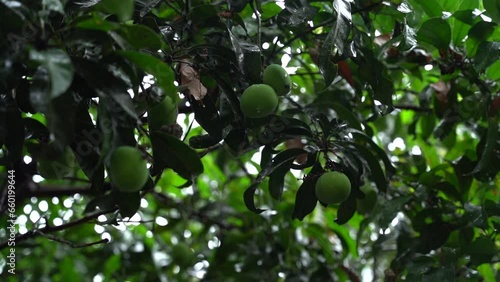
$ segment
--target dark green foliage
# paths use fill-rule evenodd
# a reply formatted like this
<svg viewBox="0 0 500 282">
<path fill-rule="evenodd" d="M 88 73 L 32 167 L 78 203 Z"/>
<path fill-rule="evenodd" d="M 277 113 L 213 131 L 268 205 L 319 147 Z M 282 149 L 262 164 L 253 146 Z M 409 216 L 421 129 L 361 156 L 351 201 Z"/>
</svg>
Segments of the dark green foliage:
<svg viewBox="0 0 500 282">
<path fill-rule="evenodd" d="M 495 0 L 287 1 L 254 0 L 214 1 L 203 0 L 145 1 L 121 0 L 42 1 L 0 0 L 0 212 L 1 281 L 384 281 L 499 281 L 500 179 L 500 61 L 500 7 Z M 251 85 L 262 83 L 262 71 L 271 64 L 283 65 L 291 78 L 291 92 L 278 98 L 277 110 L 262 118 L 245 118 L 240 107 L 241 93 Z M 147 181 L 140 191 L 125 193 L 115 190 L 105 170 L 114 149 L 121 146 L 134 146 L 143 152 L 148 164 Z M 351 181 L 351 195 L 341 203 L 325 206 L 315 196 L 315 182 L 325 171 L 342 171 Z M 44 180 L 36 173 L 50 143 L 72 151 L 76 161 L 61 177 Z M 178 107 L 179 115 L 174 125 L 149 127 L 147 111 L 165 95 Z M 376 204 L 369 213 L 356 211 L 357 202 L 365 196 L 361 187 L 376 187 Z M 184 262 L 175 260 L 174 246 L 182 245 L 190 258 Z M 7 257 L 16 248 L 16 275 L 10 275 Z M 9 196 L 15 187 L 15 210 L 9 210 Z M 7 220 L 15 215 L 18 220 L 13 229 Z M 9 236 L 16 236 L 16 247 L 9 245 Z"/>
</svg>

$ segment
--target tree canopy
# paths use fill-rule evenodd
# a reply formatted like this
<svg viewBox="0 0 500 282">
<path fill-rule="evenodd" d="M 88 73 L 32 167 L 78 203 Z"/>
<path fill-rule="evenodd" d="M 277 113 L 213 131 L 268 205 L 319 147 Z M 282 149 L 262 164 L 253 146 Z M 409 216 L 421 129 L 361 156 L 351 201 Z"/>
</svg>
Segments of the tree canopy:
<svg viewBox="0 0 500 282">
<path fill-rule="evenodd" d="M 42 1 L 0 0 L 0 214 L 0 276 L 3 281 L 493 281 L 500 281 L 500 113 L 500 3 L 495 0 L 288 0 L 282 1 L 252 0 L 46 0 Z M 321 176 L 332 171 L 341 173 L 322 182 L 323 194 L 329 183 L 351 187 L 345 199 L 329 205 L 317 199 L 316 184 Z M 249 86 L 262 84 L 251 92 L 261 96 L 243 102 L 242 95 Z M 113 157 L 118 148 L 126 146 L 123 154 Z"/>
</svg>

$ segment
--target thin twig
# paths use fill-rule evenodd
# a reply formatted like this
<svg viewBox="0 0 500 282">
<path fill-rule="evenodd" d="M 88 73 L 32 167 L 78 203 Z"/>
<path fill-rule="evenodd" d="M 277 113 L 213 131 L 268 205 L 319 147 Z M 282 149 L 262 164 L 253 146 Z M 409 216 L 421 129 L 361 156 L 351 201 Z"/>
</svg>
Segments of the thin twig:
<svg viewBox="0 0 500 282">
<path fill-rule="evenodd" d="M 355 282 L 359 282 L 361 281 L 357 274 L 355 273 L 350 269 L 344 265 L 340 264 L 339 267 L 342 270 L 347 274 L 350 280 L 351 281 Z"/>
<path fill-rule="evenodd" d="M 104 239 L 90 243 L 78 244 L 72 242 L 49 234 L 46 234 L 38 230 L 33 231 L 41 236 L 46 238 L 50 240 L 65 244 L 73 248 L 82 248 L 91 246 L 99 244 L 105 244 L 109 242 L 109 239 Z"/>
<path fill-rule="evenodd" d="M 72 196 L 76 194 L 93 194 L 92 190 L 89 186 L 83 187 L 72 187 L 68 189 L 59 186 L 47 185 L 39 185 L 37 189 L 31 190 L 27 193 L 26 198 L 36 197 L 38 198 L 45 197 L 43 198 L 50 197 Z"/>
<path fill-rule="evenodd" d="M 51 226 L 47 225 L 46 227 L 40 229 L 36 229 L 30 230 L 27 233 L 15 236 L 15 240 L 16 244 L 40 236 L 41 233 L 46 234 L 64 230 L 69 228 L 74 227 L 92 220 L 95 219 L 101 215 L 107 214 L 115 211 L 118 209 L 114 208 L 113 209 L 103 210 L 90 214 L 84 217 L 77 220 L 73 221 L 57 226 Z M 8 246 L 9 246 L 9 239 L 0 244 L 0 251 Z"/>
</svg>

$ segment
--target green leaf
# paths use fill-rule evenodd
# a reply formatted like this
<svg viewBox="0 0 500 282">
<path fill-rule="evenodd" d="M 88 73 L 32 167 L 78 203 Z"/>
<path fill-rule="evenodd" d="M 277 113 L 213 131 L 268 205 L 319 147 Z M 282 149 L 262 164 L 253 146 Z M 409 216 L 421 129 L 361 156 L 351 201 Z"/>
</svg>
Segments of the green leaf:
<svg viewBox="0 0 500 282">
<path fill-rule="evenodd" d="M 91 86 L 96 95 L 107 100 L 109 98 L 113 100 L 112 104 L 117 104 L 118 108 L 113 108 L 114 115 L 119 119 L 128 120 L 130 116 L 135 122 L 138 118 L 131 98 L 127 91 L 130 87 L 124 79 L 123 77 L 119 77 L 105 65 L 96 63 L 89 60 L 75 59 L 74 64 L 77 72 L 89 86 Z"/>
<path fill-rule="evenodd" d="M 89 201 L 86 206 L 83 213 L 85 214 L 94 212 L 97 208 L 97 207 L 101 210 L 109 210 L 115 208 L 117 204 L 115 198 L 114 198 L 112 193 L 104 195 L 95 198 Z"/>
<path fill-rule="evenodd" d="M 117 23 L 108 21 L 102 17 L 98 15 L 94 15 L 90 18 L 86 17 L 82 17 L 82 18 L 77 20 L 76 25 L 76 27 L 80 29 L 97 30 L 106 32 L 118 29 L 121 26 Z"/>
<path fill-rule="evenodd" d="M 0 1 L 0 16 L 2 20 L 2 28 L 0 31 L 0 35 L 3 38 L 11 39 L 17 34 L 21 32 L 22 28 L 26 27 L 25 22 L 26 18 L 23 13 L 23 10 L 27 9 L 21 2 L 15 1 Z"/>
<path fill-rule="evenodd" d="M 461 197 L 460 196 L 460 201 L 466 201 L 469 189 L 474 178 L 469 174 L 474 168 L 477 163 L 473 161 L 467 156 L 467 152 L 461 157 L 452 163 L 459 185 Z"/>
<path fill-rule="evenodd" d="M 466 9 L 468 10 L 462 10 L 456 11 L 453 15 L 453 17 L 461 22 L 466 24 L 469 25 L 473 25 L 480 21 L 481 20 L 478 16 L 474 14 L 474 10 L 470 9 Z"/>
<path fill-rule="evenodd" d="M 424 1 L 416 0 L 410 0 L 410 3 L 412 3 L 414 7 L 418 6 L 430 17 L 441 17 L 443 11 L 443 7 L 435 0 L 428 0 Z"/>
<path fill-rule="evenodd" d="M 432 115 L 424 115 L 419 118 L 419 119 L 420 133 L 421 137 L 423 140 L 427 140 L 432 134 L 436 125 L 436 120 L 434 116 Z"/>
<path fill-rule="evenodd" d="M 294 159 L 298 156 L 302 154 L 307 153 L 305 150 L 296 148 L 283 151 L 277 154 L 270 163 L 260 171 L 257 177 L 250 187 L 246 190 L 244 195 L 245 203 L 250 210 L 260 214 L 263 210 L 256 208 L 254 202 L 254 195 L 261 182 L 268 176 L 269 176 L 276 171 L 279 170 L 279 174 L 284 172 L 284 168 L 289 169 Z M 270 193 L 278 199 L 280 198 L 282 187 L 278 186 L 273 188 L 270 185 L 270 189 L 274 189 L 276 190 Z M 273 180 L 276 184 L 278 178 Z"/>
<path fill-rule="evenodd" d="M 483 264 L 477 267 L 477 268 L 479 272 L 484 279 L 485 282 L 496 282 L 498 279 L 495 278 L 495 274 L 496 272 L 493 267 L 493 264 Z"/>
<path fill-rule="evenodd" d="M 289 29 L 291 28 L 295 28 L 303 24 L 303 23 L 313 19 L 320 9 L 318 7 L 312 6 L 308 3 L 304 1 L 292 3 L 292 1 L 285 4 L 286 8 L 282 10 L 279 14 L 277 18 L 277 23 L 279 28 Z"/>
<path fill-rule="evenodd" d="M 208 4 L 204 5 L 199 5 L 192 8 L 187 16 L 192 21 L 196 24 L 200 26 L 215 26 L 220 23 L 218 15 L 218 7 L 213 4 Z"/>
<path fill-rule="evenodd" d="M 435 269 L 433 269 L 427 273 L 423 275 L 418 275 L 421 277 L 421 281 L 432 281 L 451 282 L 456 281 L 455 276 L 456 276 L 454 267 L 447 266 L 446 267 L 442 267 Z"/>
<path fill-rule="evenodd" d="M 18 161 L 22 158 L 25 130 L 21 113 L 17 107 L 14 100 L 10 96 L 4 95 L 0 95 L 0 144 L 5 144 L 6 149 L 0 157 L 0 165 L 4 166 Z"/>
<path fill-rule="evenodd" d="M 178 101 L 177 89 L 174 83 L 174 74 L 170 66 L 165 63 L 159 59 L 151 55 L 134 51 L 117 51 L 116 53 L 121 56 L 129 60 L 144 71 L 154 76 L 156 79 L 159 86 L 164 92 L 167 96 L 171 97 L 174 101 Z"/>
<path fill-rule="evenodd" d="M 494 241 L 488 237 L 482 236 L 477 238 L 470 244 L 464 247 L 464 252 L 471 256 L 471 262 L 476 265 L 481 265 L 479 264 L 490 262 L 492 257 L 498 254 L 498 251 Z"/>
<path fill-rule="evenodd" d="M 281 12 L 282 10 L 283 9 L 274 2 L 269 2 L 262 5 L 262 12 L 261 17 L 262 21 L 265 21 L 275 16 Z"/>
<path fill-rule="evenodd" d="M 486 11 L 485 14 L 492 18 L 494 22 L 499 23 L 500 23 L 500 2 L 497 0 L 483 0 L 483 5 Z"/>
<path fill-rule="evenodd" d="M 302 220 L 315 209 L 318 201 L 315 194 L 315 185 L 318 178 L 317 175 L 323 170 L 320 164 L 316 163 L 311 170 L 308 176 L 304 180 L 302 184 L 296 194 L 295 200 L 294 211 L 293 209 L 292 219 L 297 219 Z"/>
<path fill-rule="evenodd" d="M 473 59 L 475 68 L 477 72 L 481 73 L 485 71 L 489 66 L 498 61 L 498 58 L 500 58 L 500 42 L 482 42 L 479 46 L 476 54 Z"/>
<path fill-rule="evenodd" d="M 74 72 L 74 68 L 70 58 L 67 53 L 60 49 L 47 49 L 49 50 L 42 51 L 30 50 L 30 57 L 31 60 L 41 64 L 39 68 L 43 68 L 47 73 L 49 80 L 49 99 L 53 99 L 64 93 L 70 86 L 73 80 Z"/>
<path fill-rule="evenodd" d="M 269 185 L 268 183 L 270 193 L 272 197 L 276 200 L 281 201 L 284 185 L 284 179 L 286 175 L 290 170 L 290 167 L 293 163 L 293 159 L 283 164 L 278 168 L 273 171 L 269 176 Z"/>
<path fill-rule="evenodd" d="M 23 118 L 23 120 L 26 136 L 30 137 L 26 139 L 45 140 L 49 140 L 50 138 L 50 133 L 42 122 L 33 118 Z"/>
<path fill-rule="evenodd" d="M 238 55 L 244 57 L 240 64 L 240 68 L 241 67 L 246 78 L 252 83 L 261 83 L 262 79 L 261 80 L 262 66 L 262 57 L 260 49 L 257 45 L 243 43 L 239 43 L 241 50 L 240 54 L 237 52 Z"/>
<path fill-rule="evenodd" d="M 458 201 L 462 201 L 462 197 L 461 193 L 457 190 L 455 186 L 448 182 L 438 182 L 440 183 L 436 183 L 433 188 L 437 191 L 441 191 L 447 196 L 453 199 Z"/>
<path fill-rule="evenodd" d="M 124 22 L 129 20 L 132 18 L 134 10 L 134 0 L 104 0 L 100 2 L 99 7 L 102 11 L 113 14 L 117 16 L 121 22 Z"/>
<path fill-rule="evenodd" d="M 460 5 L 458 10 L 453 15 L 454 18 L 449 19 L 452 27 L 453 36 L 452 37 L 453 42 L 456 46 L 460 46 L 464 43 L 462 41 L 465 37 L 470 29 L 471 25 L 473 25 L 481 20 L 480 16 L 475 14 L 473 11 L 479 7 L 479 0 L 474 0 L 472 1 L 463 1 Z"/>
<path fill-rule="evenodd" d="M 102 131 L 100 126 L 95 126 L 85 106 L 82 102 L 77 109 L 77 113 L 74 131 L 75 132 L 72 147 L 74 153 L 77 161 L 80 167 L 85 174 L 92 182 L 92 191 L 97 194 L 101 189 L 104 183 L 104 165 L 99 150 L 103 149 L 102 145 L 105 139 L 105 132 Z"/>
<path fill-rule="evenodd" d="M 266 145 L 262 150 L 261 155 L 260 167 L 265 167 L 269 166 L 272 162 L 273 154 L 278 153 L 274 150 L 274 146 L 270 145 Z"/>
<path fill-rule="evenodd" d="M 480 21 L 471 28 L 468 33 L 468 37 L 466 41 L 466 46 L 467 54 L 471 57 L 475 56 L 479 46 L 482 42 L 487 40 L 493 33 L 496 26 L 495 23 Z"/>
<path fill-rule="evenodd" d="M 158 34 L 150 28 L 143 25 L 137 24 L 135 25 L 122 25 L 116 32 L 126 40 L 133 47 L 137 49 L 146 48 L 151 50 L 156 51 L 160 49 L 162 45 L 161 39 Z"/>
<path fill-rule="evenodd" d="M 377 145 L 370 137 L 365 134 L 361 132 L 357 132 L 351 131 L 351 133 L 357 141 L 358 140 L 362 140 L 370 145 L 370 147 L 375 153 L 378 158 L 383 161 L 386 173 L 388 178 L 392 177 L 396 172 L 396 168 L 395 168 L 384 150 Z"/>
<path fill-rule="evenodd" d="M 464 0 L 438 0 L 439 5 L 440 4 L 444 11 L 452 13 L 456 11 Z"/>
<path fill-rule="evenodd" d="M 375 215 L 374 221 L 378 223 L 378 226 L 382 229 L 386 229 L 394 219 L 399 212 L 403 211 L 404 206 L 413 196 L 404 196 L 402 197 L 397 197 L 379 204 L 377 204 L 373 212 L 371 213 Z"/>
<path fill-rule="evenodd" d="M 171 135 L 160 132 L 151 132 L 151 141 L 153 146 L 154 168 L 156 172 L 167 167 L 170 167 L 182 177 L 189 180 L 193 176 L 199 175 L 203 172 L 204 168 L 202 163 L 196 152 L 186 144 L 175 137 Z"/>
<path fill-rule="evenodd" d="M 224 141 L 229 147 L 230 148 L 236 152 L 240 152 L 247 148 L 249 143 L 248 138 L 244 129 L 232 129 L 227 135 L 224 139 Z"/>
<path fill-rule="evenodd" d="M 486 143 L 479 161 L 474 169 L 471 173 L 472 174 L 478 173 L 485 169 L 489 166 L 494 154 L 498 151 L 499 147 L 497 144 L 498 143 L 499 129 L 499 123 L 498 119 L 490 118 L 488 124 L 488 129 L 486 137 Z"/>
<path fill-rule="evenodd" d="M 451 30 L 450 26 L 447 21 L 440 18 L 432 18 L 422 24 L 421 28 L 417 31 L 417 37 L 418 41 L 421 41 L 430 44 L 439 49 L 447 49 L 450 43 L 451 39 Z"/>
<path fill-rule="evenodd" d="M 415 29 L 409 26 L 405 21 L 402 32 L 403 39 L 400 45 L 398 48 L 403 51 L 409 51 L 413 49 L 417 46 L 416 34 Z"/>
<path fill-rule="evenodd" d="M 219 112 L 214 100 L 210 95 L 206 95 L 201 101 L 196 100 L 192 95 L 189 95 L 188 99 L 195 114 L 195 119 L 212 138 L 219 141 L 223 138 L 223 129 L 224 125 L 219 114 Z"/>
<path fill-rule="evenodd" d="M 244 195 L 244 202 L 248 210 L 258 214 L 264 212 L 262 211 L 266 211 L 264 209 L 260 209 L 256 208 L 255 203 L 254 196 L 257 189 L 260 183 L 261 182 L 257 182 L 253 184 L 250 187 L 245 190 Z"/>
<path fill-rule="evenodd" d="M 489 228 L 488 227 L 488 216 L 484 208 L 480 206 L 476 206 L 472 204 L 468 203 L 467 202 L 464 206 L 464 210 L 465 210 L 464 214 L 461 220 L 463 220 L 463 225 L 469 227 L 477 227 L 485 229 Z"/>
<path fill-rule="evenodd" d="M 337 216 L 335 220 L 336 223 L 340 225 L 347 223 L 354 215 L 356 211 L 356 197 L 354 197 L 350 196 L 347 200 L 341 203 L 337 211 Z"/>
<path fill-rule="evenodd" d="M 114 199 L 116 199 L 118 205 L 119 211 L 122 217 L 131 217 L 138 211 L 140 207 L 141 197 L 140 192 L 127 193 L 114 191 L 112 193 Z"/>
<path fill-rule="evenodd" d="M 498 60 L 486 69 L 486 74 L 490 80 L 496 81 L 500 79 L 500 60 Z"/>
<path fill-rule="evenodd" d="M 112 278 L 114 274 L 115 273 L 121 269 L 121 254 L 114 254 L 107 258 L 103 266 L 103 272 L 105 279 L 112 279 Z"/>
<path fill-rule="evenodd" d="M 291 148 L 293 149 L 288 149 L 279 153 L 274 157 L 272 162 L 269 167 L 263 169 L 263 171 L 269 171 L 269 174 L 270 173 L 276 169 L 283 166 L 286 166 L 290 160 L 294 160 L 297 156 L 307 153 L 305 150 L 298 148 Z"/>
<path fill-rule="evenodd" d="M 229 6 L 231 10 L 233 10 L 237 13 L 241 12 L 245 7 L 248 3 L 250 1 L 246 0 L 228 0 L 228 6 Z"/>
<path fill-rule="evenodd" d="M 361 123 L 360 122 L 357 117 L 353 114 L 353 112 L 346 108 L 342 105 L 339 103 L 334 102 L 330 104 L 329 104 L 337 114 L 338 117 L 343 120 L 347 121 L 349 126 L 352 128 L 362 131 Z"/>
<path fill-rule="evenodd" d="M 423 256 L 418 256 L 408 263 L 406 267 L 408 268 L 408 276 L 410 276 L 406 278 L 411 280 L 409 281 L 418 281 L 417 277 L 421 277 L 423 272 L 424 273 L 428 273 L 434 264 L 435 266 L 435 260 L 429 256 L 425 256 L 421 255 Z M 407 251 L 407 247 L 405 250 L 400 250 L 403 251 Z"/>
<path fill-rule="evenodd" d="M 313 135 L 310 126 L 306 123 L 299 119 L 289 117 L 281 116 L 275 116 L 270 118 L 269 126 L 272 131 L 280 134 L 292 136 L 312 137 Z M 280 128 L 285 127 L 282 129 Z"/>
<path fill-rule="evenodd" d="M 337 68 L 331 60 L 331 56 L 336 54 L 341 55 L 344 53 L 345 46 L 344 45 L 350 33 L 351 17 L 351 12 L 350 3 L 344 0 L 336 0 L 332 3 L 336 12 L 336 20 L 322 46 L 320 50 L 318 61 L 319 61 L 318 65 L 325 81 L 325 88 L 331 85 L 337 73 Z"/>
<path fill-rule="evenodd" d="M 49 81 L 47 71 L 43 68 L 38 68 L 29 91 L 30 101 L 34 108 L 44 114 L 47 122 L 47 127 L 51 133 L 55 136 L 55 139 L 64 144 L 69 144 L 73 138 L 73 131 L 76 115 L 77 102 L 72 94 L 67 92 L 53 99 L 48 98 L 46 94 L 49 94 L 48 85 Z"/>
<path fill-rule="evenodd" d="M 359 155 L 367 164 L 370 171 L 371 179 L 373 179 L 379 191 L 386 193 L 387 189 L 387 180 L 385 175 L 378 161 L 370 151 L 364 146 L 356 143 L 350 142 L 341 142 L 341 144 L 352 145 L 355 149 L 355 153 Z"/>
<path fill-rule="evenodd" d="M 452 40 L 453 44 L 457 46 L 462 45 L 462 41 L 465 37 L 470 28 L 471 27 L 466 24 L 462 23 L 455 19 L 453 20 L 449 20 L 454 23 L 452 23 Z"/>
<path fill-rule="evenodd" d="M 485 201 L 484 206 L 484 210 L 486 213 L 488 217 L 499 216 L 500 216 L 500 203 L 496 203 L 493 201 L 488 199 L 488 200 Z"/>
<path fill-rule="evenodd" d="M 367 48 L 363 48 L 360 50 L 361 56 L 355 60 L 359 66 L 358 70 L 360 78 L 364 80 L 369 83 L 373 91 L 373 99 L 374 99 L 385 105 L 389 108 L 388 111 L 392 108 L 392 96 L 394 93 L 394 86 L 391 80 L 388 78 L 387 69 L 375 56 L 373 50 Z"/>
</svg>

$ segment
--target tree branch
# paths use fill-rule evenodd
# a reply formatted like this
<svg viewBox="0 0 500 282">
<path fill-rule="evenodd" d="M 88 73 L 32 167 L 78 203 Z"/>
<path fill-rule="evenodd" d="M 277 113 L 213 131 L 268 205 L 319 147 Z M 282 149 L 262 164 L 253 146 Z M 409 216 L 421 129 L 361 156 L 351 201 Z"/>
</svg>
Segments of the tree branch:
<svg viewBox="0 0 500 282">
<path fill-rule="evenodd" d="M 94 245 L 101 244 L 105 244 L 109 242 L 109 240 L 108 239 L 104 239 L 94 242 L 81 244 L 77 244 L 67 240 L 48 234 L 46 234 L 38 230 L 35 230 L 35 233 L 38 233 L 39 235 L 44 237 L 50 240 L 54 241 L 68 245 L 73 248 L 82 248 Z"/>
<path fill-rule="evenodd" d="M 350 269 L 344 265 L 340 264 L 339 267 L 339 268 L 347 274 L 350 280 L 351 281 L 355 282 L 359 282 L 361 281 L 359 277 L 358 277 L 356 273 L 355 273 Z"/>
<path fill-rule="evenodd" d="M 35 197 L 41 198 L 44 197 L 55 197 L 68 196 L 72 196 L 76 194 L 92 194 L 92 191 L 90 187 L 78 187 L 62 188 L 58 186 L 39 185 L 37 189 L 28 191 L 26 194 L 26 198 Z"/>
<path fill-rule="evenodd" d="M 84 217 L 77 220 L 66 223 L 59 226 L 51 226 L 47 225 L 46 227 L 40 229 L 36 229 L 30 230 L 26 233 L 21 235 L 17 235 L 15 238 L 15 243 L 17 244 L 26 240 L 38 237 L 46 234 L 64 230 L 81 224 L 86 223 L 102 215 L 110 213 L 116 211 L 116 208 L 112 208 L 114 209 L 103 210 L 90 214 Z M 9 240 L 7 240 L 0 244 L 0 251 L 8 246 Z"/>
<path fill-rule="evenodd" d="M 91 186 L 77 187 L 71 187 L 65 188 L 60 186 L 52 185 L 41 185 L 30 180 L 19 184 L 19 187 L 16 187 L 16 202 L 18 206 L 26 199 L 33 197 L 42 198 L 53 197 L 72 196 L 76 194 L 81 194 L 94 195 L 90 187 Z M 6 195 L 7 190 L 4 185 L 2 189 L 2 194 L 0 197 L 0 215 L 4 214 L 7 208 L 5 195 Z"/>
</svg>

